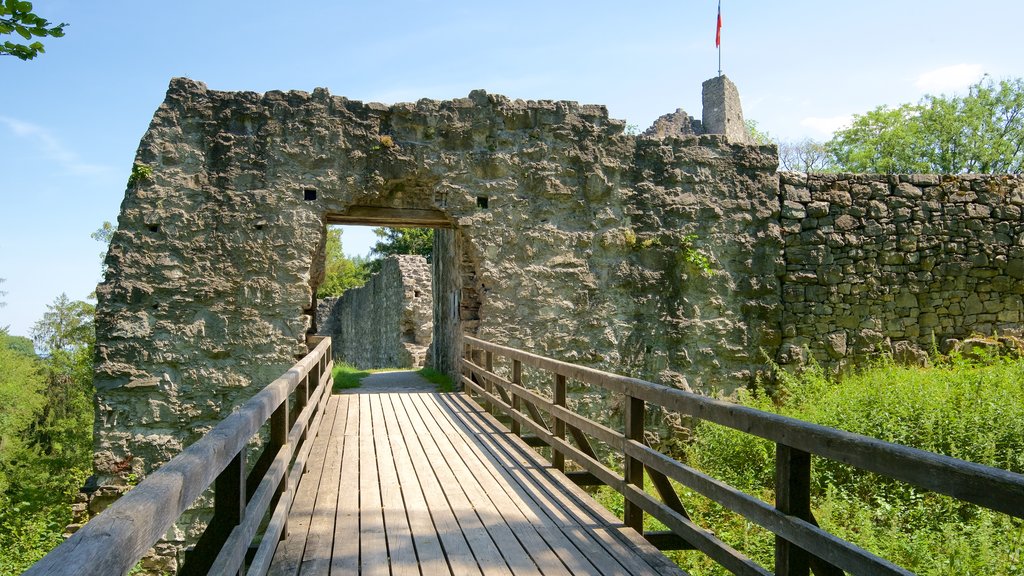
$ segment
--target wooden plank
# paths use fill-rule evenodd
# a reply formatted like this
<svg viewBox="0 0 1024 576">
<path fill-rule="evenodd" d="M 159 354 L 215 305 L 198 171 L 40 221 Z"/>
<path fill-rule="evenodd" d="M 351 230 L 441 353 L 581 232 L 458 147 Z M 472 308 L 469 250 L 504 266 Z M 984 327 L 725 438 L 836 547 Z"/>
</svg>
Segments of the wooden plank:
<svg viewBox="0 0 1024 576">
<path fill-rule="evenodd" d="M 322 423 L 316 442 L 324 444 L 324 456 L 321 479 L 317 492 L 311 520 L 302 557 L 301 570 L 302 575 L 325 575 L 329 573 L 331 562 L 338 502 L 338 491 L 334 488 L 338 485 L 341 469 L 343 444 L 335 441 L 336 431 L 345 427 L 348 415 L 347 405 L 343 406 L 337 397 L 331 397 L 333 419 L 328 418 Z"/>
<path fill-rule="evenodd" d="M 553 405 L 561 407 L 566 407 L 567 403 L 567 392 L 566 377 L 555 373 L 553 385 Z M 552 463 L 555 468 L 563 472 L 565 471 L 565 463 L 564 454 L 556 450 L 552 453 Z M 554 433 L 557 438 L 565 439 L 565 421 L 553 415 L 554 421 Z"/>
<path fill-rule="evenodd" d="M 321 425 L 318 430 L 318 434 L 307 438 L 310 449 L 305 473 L 300 474 L 300 478 L 290 478 L 296 484 L 294 489 L 295 497 L 288 517 L 289 533 L 286 538 L 278 547 L 271 564 L 270 573 L 274 576 L 288 576 L 297 574 L 300 568 L 315 508 L 317 490 L 320 484 L 331 427 Z M 337 413 L 338 403 L 329 399 L 322 416 L 332 425 Z"/>
<path fill-rule="evenodd" d="M 475 510 L 473 497 L 464 489 L 472 484 L 472 478 L 459 478 L 451 470 L 447 462 L 448 455 L 442 452 L 426 426 L 418 405 L 414 400 L 417 395 L 405 395 L 403 401 L 408 415 L 425 454 L 439 481 L 439 487 L 448 501 L 482 571 L 486 574 L 512 574 L 502 553 L 502 547 L 507 546 L 521 556 L 525 553 L 513 537 L 511 542 L 506 539 L 507 534 L 500 530 L 489 530 L 487 524 L 482 521 Z"/>
<path fill-rule="evenodd" d="M 781 445 L 776 445 L 776 507 L 780 512 L 808 520 L 811 513 L 810 494 L 811 458 L 810 454 Z M 777 535 L 775 541 L 775 571 L 778 576 L 808 576 L 810 569 L 809 556 L 806 551 Z"/>
<path fill-rule="evenodd" d="M 452 418 L 453 414 L 438 405 L 438 395 L 422 395 L 419 399 L 425 410 L 433 419 L 428 425 L 436 432 L 448 431 L 444 437 L 459 457 L 449 460 L 455 475 L 471 475 L 479 486 L 484 498 L 489 500 L 506 525 L 515 527 L 513 533 L 531 559 L 544 575 L 570 575 L 557 555 L 537 531 L 538 516 L 523 511 L 528 509 L 496 469 L 496 463 L 482 454 L 480 445 L 473 441 L 465 429 L 459 427 L 459 422 Z M 510 561 L 510 565 L 516 574 L 531 573 L 533 568 L 520 569 Z M 581 556 L 577 559 L 585 563 L 585 558 Z M 479 507 L 484 500 L 475 501 Z"/>
<path fill-rule="evenodd" d="M 501 435 L 490 434 L 486 440 L 479 437 L 487 433 L 478 426 L 474 420 L 455 410 L 448 403 L 443 402 L 444 413 L 453 417 L 453 421 L 464 433 L 463 443 L 469 444 L 468 436 L 475 437 L 477 441 L 473 443 L 473 449 L 477 457 L 491 463 L 490 469 L 503 483 L 510 496 L 514 498 L 526 520 L 549 545 L 572 574 L 625 574 L 625 571 L 608 570 L 613 567 L 621 568 L 616 561 L 601 548 L 585 538 L 574 544 L 559 527 L 558 522 L 550 513 L 558 505 L 545 501 L 545 494 L 535 486 L 527 470 L 516 461 L 508 459 L 503 452 L 489 449 L 490 441 L 498 441 Z M 571 520 L 565 519 L 561 523 L 568 524 Z M 437 409 L 443 408 L 439 403 Z"/>
<path fill-rule="evenodd" d="M 376 449 L 382 504 L 392 576 L 419 576 L 420 572 L 417 554 L 403 497 L 403 488 L 398 479 L 395 461 L 396 456 L 393 451 L 391 442 L 392 430 L 388 425 L 386 415 L 394 410 L 387 394 L 376 394 L 371 400 L 374 422 L 374 438 Z"/>
<path fill-rule="evenodd" d="M 382 400 L 396 481 L 400 487 L 409 529 L 414 544 L 419 570 L 414 573 L 430 576 L 450 573 L 441 541 L 431 517 L 431 512 L 427 505 L 401 426 L 398 412 L 395 408 L 395 394 L 388 394 Z M 463 539 L 460 544 L 465 547 L 468 554 L 468 546 Z M 398 566 L 403 572 L 406 567 Z"/>
<path fill-rule="evenodd" d="M 514 436 L 508 433 L 493 417 L 463 395 L 448 395 L 449 405 L 469 418 L 476 420 L 489 434 L 481 434 L 480 439 L 513 460 L 521 463 L 517 469 L 531 470 L 529 485 L 532 490 L 546 499 L 547 512 L 559 518 L 558 523 L 564 534 L 589 555 L 602 573 L 611 574 L 683 574 L 678 568 L 634 531 L 622 528 L 621 522 L 548 464 L 536 453 Z M 601 527 L 601 531 L 591 529 L 581 533 L 572 529 L 580 526 Z M 585 535 L 585 540 L 579 540 L 580 534 Z"/>
<path fill-rule="evenodd" d="M 339 224 L 385 226 L 405 226 L 414 225 L 418 227 L 448 228 L 452 226 L 451 220 L 443 211 L 432 209 L 403 209 L 388 207 L 359 205 L 348 207 L 344 213 L 332 213 L 325 216 L 325 222 L 332 224 Z"/>
<path fill-rule="evenodd" d="M 451 572 L 457 575 L 468 574 L 481 574 L 481 570 L 453 511 L 446 498 L 440 481 L 429 462 L 414 426 L 405 402 L 405 395 L 395 395 L 391 399 L 399 426 L 408 451 L 409 467 L 413 469 L 424 497 L 424 501 L 443 547 Z"/>
<path fill-rule="evenodd" d="M 360 444 L 359 439 L 360 404 L 358 395 L 337 395 L 339 405 L 338 410 L 346 410 L 347 416 L 343 428 L 336 431 L 333 441 L 342 444 L 342 458 L 337 487 L 337 512 L 335 520 L 333 540 L 334 544 L 331 561 L 331 572 L 335 574 L 357 574 L 359 569 L 360 526 L 359 517 Z"/>
<path fill-rule="evenodd" d="M 360 573 L 366 576 L 389 576 L 390 570 L 380 488 L 378 477 L 377 460 L 373 438 L 374 424 L 370 407 L 370 394 L 358 394 L 360 421 L 358 441 L 360 454 L 359 494 L 360 542 Z"/>
<path fill-rule="evenodd" d="M 625 436 L 631 440 L 642 441 L 644 430 L 645 404 L 642 399 L 627 396 L 626 401 L 625 425 Z M 624 482 L 637 487 L 641 492 L 644 488 L 644 467 L 640 461 L 626 454 L 624 461 Z M 643 511 L 634 503 L 627 498 L 624 503 L 624 521 L 625 525 L 641 533 L 643 532 Z"/>
</svg>

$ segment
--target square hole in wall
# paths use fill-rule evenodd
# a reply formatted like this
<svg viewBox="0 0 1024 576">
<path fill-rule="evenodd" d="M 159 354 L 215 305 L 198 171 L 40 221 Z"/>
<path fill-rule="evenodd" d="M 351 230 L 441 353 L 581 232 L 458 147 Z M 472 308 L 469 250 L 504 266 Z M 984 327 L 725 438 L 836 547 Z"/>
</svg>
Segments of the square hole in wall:
<svg viewBox="0 0 1024 576">
<path fill-rule="evenodd" d="M 303 191 L 303 196 L 305 201 L 313 201 L 317 199 L 317 190 L 313 188 L 305 188 Z"/>
<path fill-rule="evenodd" d="M 484 196 L 478 196 L 476 199 L 477 207 L 481 209 L 488 209 L 488 197 Z"/>
</svg>

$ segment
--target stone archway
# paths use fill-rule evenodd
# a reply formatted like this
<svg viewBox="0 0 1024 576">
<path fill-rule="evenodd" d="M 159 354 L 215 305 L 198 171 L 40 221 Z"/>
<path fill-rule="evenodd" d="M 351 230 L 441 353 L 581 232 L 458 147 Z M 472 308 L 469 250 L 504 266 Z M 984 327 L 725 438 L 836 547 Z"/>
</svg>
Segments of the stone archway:
<svg viewBox="0 0 1024 576">
<path fill-rule="evenodd" d="M 447 293 L 435 315 L 447 322 L 440 346 L 453 367 L 461 330 L 568 360 L 684 386 L 731 388 L 749 381 L 762 366 L 760 349 L 777 349 L 780 321 L 778 194 L 774 149 L 731 142 L 721 135 L 695 135 L 689 122 L 676 123 L 689 129 L 633 136 L 601 106 L 551 101 L 519 101 L 475 91 L 463 99 L 385 105 L 352 101 L 326 92 L 217 92 L 189 79 L 174 79 L 141 144 L 109 253 L 107 278 L 98 289 L 95 466 L 100 483 L 119 482 L 130 472 L 143 473 L 175 454 L 305 353 L 325 222 L 446 224 L 439 241 L 453 256 L 441 274 Z M 683 249 L 694 249 L 694 239 L 716 264 L 707 275 L 686 262 Z"/>
</svg>

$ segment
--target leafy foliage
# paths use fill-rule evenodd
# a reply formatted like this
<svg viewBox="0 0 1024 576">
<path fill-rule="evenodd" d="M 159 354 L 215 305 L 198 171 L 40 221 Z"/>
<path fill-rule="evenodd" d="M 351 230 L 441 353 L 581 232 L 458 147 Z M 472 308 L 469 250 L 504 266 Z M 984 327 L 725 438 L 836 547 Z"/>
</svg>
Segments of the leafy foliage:
<svg viewBox="0 0 1024 576">
<path fill-rule="evenodd" d="M 325 250 L 325 277 L 317 291 L 317 297 L 322 298 L 340 295 L 350 288 L 363 286 L 371 273 L 369 262 L 364 258 L 358 257 L 351 258 L 344 256 L 341 239 L 342 232 L 340 228 L 332 227 L 327 229 L 327 238 Z"/>
<path fill-rule="evenodd" d="M 107 269 L 106 258 L 113 236 L 117 229 L 117 226 L 108 221 L 104 221 L 100 228 L 90 234 L 91 238 L 103 244 L 104 248 L 100 254 L 101 268 L 101 274 L 105 277 Z M 94 296 L 90 296 L 92 299 Z"/>
<path fill-rule="evenodd" d="M 840 170 L 855 172 L 898 173 L 1021 173 L 1024 169 L 1024 78 L 997 81 L 987 77 L 970 87 L 967 96 L 927 96 L 916 105 L 904 104 L 895 108 L 881 106 L 862 115 L 856 115 L 850 127 L 837 132 L 826 146 Z"/>
<path fill-rule="evenodd" d="M 761 130 L 757 121 L 750 119 L 746 119 L 744 123 L 749 136 L 754 143 L 760 145 L 772 144 L 775 140 L 767 131 Z"/>
<path fill-rule="evenodd" d="M 0 35 L 17 34 L 27 43 L 4 41 L 0 48 L 0 55 L 10 55 L 23 60 L 31 60 L 41 53 L 45 52 L 43 44 L 39 41 L 32 41 L 33 38 L 60 37 L 64 36 L 64 28 L 69 25 L 65 23 L 54 25 L 31 11 L 34 9 L 32 3 L 24 0 L 0 0 Z"/>
<path fill-rule="evenodd" d="M 371 254 L 384 258 L 391 255 L 404 254 L 415 254 L 423 256 L 429 261 L 432 255 L 433 247 L 434 230 L 430 228 L 375 228 L 374 233 L 382 240 L 378 240 L 371 250 Z"/>
<path fill-rule="evenodd" d="M 93 320 L 94 308 L 86 302 L 72 301 L 62 294 L 31 330 L 35 347 L 44 352 L 45 357 L 36 357 L 31 340 L 0 333 L 0 402 L 5 408 L 0 413 L 0 574 L 18 574 L 61 541 L 63 529 L 71 521 L 70 500 L 89 474 L 92 451 L 92 358 L 94 341 Z"/>
<path fill-rule="evenodd" d="M 918 151 L 921 128 L 916 121 L 920 111 L 919 107 L 906 104 L 895 108 L 881 106 L 863 115 L 855 116 L 851 126 L 837 132 L 827 146 L 836 163 L 842 170 L 865 173 L 914 173 L 927 171 L 927 164 L 921 160 Z"/>
<path fill-rule="evenodd" d="M 127 188 L 133 188 L 142 183 L 152 181 L 153 177 L 153 172 L 152 167 L 137 162 L 133 167 L 127 183 Z"/>
<path fill-rule="evenodd" d="M 796 377 L 784 377 L 773 398 L 762 392 L 740 395 L 740 403 L 805 420 L 1017 472 L 1024 471 L 1024 407 L 1019 400 L 1024 391 L 1024 359 L 995 358 L 983 363 L 954 356 L 929 369 L 901 367 L 888 360 L 835 381 L 816 368 Z M 814 459 L 812 498 L 817 519 L 824 528 L 919 574 L 1024 574 L 1024 522 L 825 459 Z M 774 444 L 726 427 L 703 422 L 694 429 L 695 440 L 685 452 L 690 464 L 770 503 L 774 499 Z M 741 518 L 683 490 L 684 497 L 694 518 L 765 565 L 771 566 L 773 540 L 770 535 L 756 536 Z M 692 574 L 724 574 L 694 556 L 685 557 Z"/>
</svg>

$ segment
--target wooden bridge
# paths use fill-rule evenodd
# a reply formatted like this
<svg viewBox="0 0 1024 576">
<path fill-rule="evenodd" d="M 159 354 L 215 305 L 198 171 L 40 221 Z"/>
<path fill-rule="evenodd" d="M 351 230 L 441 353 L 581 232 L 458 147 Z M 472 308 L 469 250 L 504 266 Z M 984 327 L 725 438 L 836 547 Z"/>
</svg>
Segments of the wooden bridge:
<svg viewBox="0 0 1024 576">
<path fill-rule="evenodd" d="M 658 549 L 698 549 L 735 574 L 772 574 L 715 537 L 712 527 L 699 527 L 687 516 L 670 479 L 715 501 L 776 534 L 775 574 L 911 574 L 903 569 L 819 528 L 810 512 L 810 455 L 835 460 L 1024 519 L 1024 476 L 766 413 L 647 382 L 568 364 L 465 336 L 461 394 L 372 387 L 354 393 L 331 394 L 330 339 L 317 342 L 311 353 L 202 438 L 160 468 L 35 565 L 26 574 L 126 574 L 199 496 L 213 487 L 215 513 L 202 537 L 187 555 L 181 574 L 630 574 L 683 574 Z M 776 503 L 766 503 L 648 447 L 643 440 L 645 412 L 651 405 L 729 426 L 776 443 Z M 625 420 L 618 428 L 587 419 L 571 410 L 566 394 L 569 381 L 600 388 L 623 402 Z M 625 496 L 624 519 L 611 515 L 577 485 L 607 485 Z M 665 532 L 643 532 L 643 515 L 651 514 L 670 529 Z M 264 437 L 262 453 L 249 456 L 251 438 Z M 622 472 L 608 466 L 615 453 L 623 463 Z M 547 446 L 550 462 L 530 447 Z M 508 429 L 480 405 L 511 423 Z M 655 489 L 644 490 L 645 474 Z"/>
</svg>

